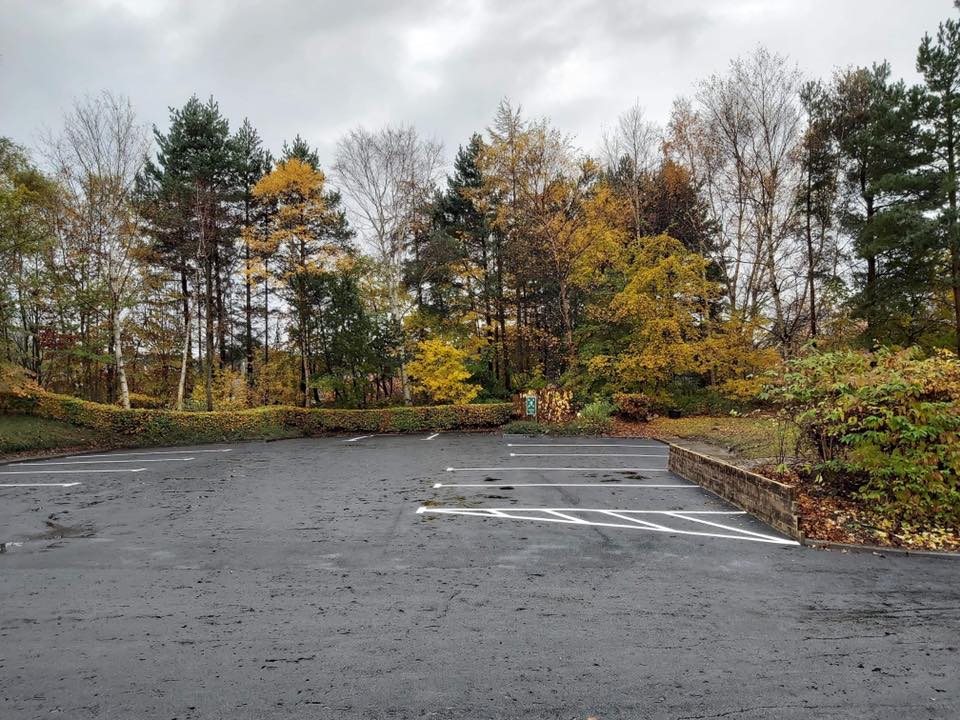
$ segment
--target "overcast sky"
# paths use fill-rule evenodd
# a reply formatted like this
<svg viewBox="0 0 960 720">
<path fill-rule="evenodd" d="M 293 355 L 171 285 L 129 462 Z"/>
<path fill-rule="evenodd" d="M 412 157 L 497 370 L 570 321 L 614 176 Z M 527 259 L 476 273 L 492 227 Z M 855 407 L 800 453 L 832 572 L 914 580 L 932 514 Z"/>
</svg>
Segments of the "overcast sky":
<svg viewBox="0 0 960 720">
<path fill-rule="evenodd" d="M 665 121 L 674 96 L 691 93 L 697 80 L 724 69 L 729 59 L 760 44 L 790 56 L 810 76 L 828 76 L 835 67 L 889 59 L 895 75 L 915 79 L 914 56 L 921 36 L 954 11 L 951 0 L 550 0 L 342 0 L 331 2 L 299 0 L 75 0 L 3 0 L 0 27 L 0 134 L 34 147 L 40 127 L 56 128 L 63 111 L 76 96 L 105 89 L 128 95 L 145 123 L 166 126 L 169 105 L 181 106 L 192 94 L 215 97 L 234 128 L 247 115 L 273 150 L 298 132 L 319 149 L 323 163 L 329 166 L 337 137 L 356 124 L 410 123 L 446 144 L 448 159 L 471 132 L 487 126 L 500 99 L 507 96 L 532 116 L 547 115 L 587 151 L 596 149 L 602 126 L 638 100 L 651 120 Z"/>
</svg>

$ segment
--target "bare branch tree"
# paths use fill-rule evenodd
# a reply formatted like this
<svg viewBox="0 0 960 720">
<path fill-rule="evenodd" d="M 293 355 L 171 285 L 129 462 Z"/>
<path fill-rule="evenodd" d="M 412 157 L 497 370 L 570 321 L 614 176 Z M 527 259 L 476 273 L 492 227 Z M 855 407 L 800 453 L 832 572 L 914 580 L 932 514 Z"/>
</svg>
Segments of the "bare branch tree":
<svg viewBox="0 0 960 720">
<path fill-rule="evenodd" d="M 122 352 L 123 327 L 128 311 L 136 300 L 140 287 L 135 278 L 137 269 L 135 254 L 142 239 L 131 200 L 136 177 L 141 168 L 149 146 L 146 129 L 138 123 L 132 106 L 127 98 L 104 92 L 77 100 L 65 117 L 61 134 L 44 138 L 44 150 L 54 175 L 63 189 L 62 219 L 58 226 L 65 242 L 83 250 L 79 256 L 93 255 L 95 278 L 106 298 L 107 318 L 111 331 L 110 341 L 121 402 L 129 408 L 129 393 Z"/>
<path fill-rule="evenodd" d="M 602 151 L 603 159 L 609 171 L 621 174 L 630 199 L 636 237 L 641 237 L 643 222 L 643 205 L 642 180 L 656 170 L 662 154 L 663 133 L 660 127 L 646 120 L 639 104 L 635 104 L 619 116 L 613 129 L 604 130 L 602 138 Z"/>
<path fill-rule="evenodd" d="M 442 170 L 442 146 L 439 142 L 421 137 L 415 128 L 409 126 L 387 127 L 371 132 L 361 127 L 351 131 L 338 142 L 334 171 L 344 192 L 353 223 L 374 253 L 380 269 L 390 315 L 401 324 L 414 305 L 403 286 L 403 263 L 408 258 L 410 244 L 420 213 L 434 191 Z M 404 400 L 410 402 L 410 389 L 404 360 L 400 369 Z"/>
</svg>

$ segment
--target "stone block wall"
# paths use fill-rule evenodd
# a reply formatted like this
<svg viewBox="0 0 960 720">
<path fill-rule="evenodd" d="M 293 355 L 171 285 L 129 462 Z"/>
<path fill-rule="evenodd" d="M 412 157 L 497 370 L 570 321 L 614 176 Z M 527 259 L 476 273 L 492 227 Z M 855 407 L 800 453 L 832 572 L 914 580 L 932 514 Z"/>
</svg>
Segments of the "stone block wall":
<svg viewBox="0 0 960 720">
<path fill-rule="evenodd" d="M 801 539 L 797 512 L 794 488 L 724 462 L 679 446 L 670 444 L 668 466 L 672 472 L 699 485 L 771 526 L 797 540 Z"/>
</svg>

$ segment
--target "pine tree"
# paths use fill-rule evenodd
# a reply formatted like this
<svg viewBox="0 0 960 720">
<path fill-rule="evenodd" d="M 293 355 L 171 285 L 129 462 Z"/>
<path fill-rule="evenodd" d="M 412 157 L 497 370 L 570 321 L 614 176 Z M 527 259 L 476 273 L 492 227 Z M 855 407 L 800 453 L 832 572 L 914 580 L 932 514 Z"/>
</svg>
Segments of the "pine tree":
<svg viewBox="0 0 960 720">
<path fill-rule="evenodd" d="M 269 152 L 263 149 L 261 138 L 247 118 L 230 140 L 230 147 L 234 174 L 233 185 L 237 191 L 240 210 L 241 241 L 243 245 L 244 279 L 244 347 L 245 373 L 248 386 L 252 388 L 255 384 L 254 371 L 253 307 L 252 300 L 253 271 L 250 239 L 257 226 L 263 219 L 252 193 L 254 186 L 271 169 L 272 159 Z"/>
<path fill-rule="evenodd" d="M 952 297 L 954 346 L 960 354 L 960 224 L 958 220 L 958 144 L 960 140 L 960 24 L 952 18 L 940 24 L 935 39 L 925 34 L 918 53 L 917 68 L 926 82 L 922 92 L 922 113 L 926 144 L 933 156 L 939 197 L 938 220 L 939 228 L 937 250 L 942 253 L 944 268 L 935 277 L 945 277 Z"/>
<path fill-rule="evenodd" d="M 855 251 L 866 264 L 854 302 L 855 312 L 867 321 L 866 338 L 870 343 L 913 343 L 921 341 L 930 331 L 931 281 L 930 247 L 935 230 L 928 217 L 933 189 L 926 155 L 921 148 L 917 119 L 920 105 L 916 93 L 908 90 L 903 82 L 890 82 L 890 67 L 885 63 L 840 73 L 834 81 L 832 101 L 835 134 L 840 150 L 844 184 L 841 220 L 854 241 Z"/>
<path fill-rule="evenodd" d="M 147 161 L 141 184 L 158 253 L 166 258 L 181 277 L 185 340 L 185 347 L 177 405 L 182 405 L 186 367 L 190 353 L 190 274 L 195 272 L 194 287 L 197 297 L 196 307 L 199 315 L 201 286 L 203 291 L 204 350 L 201 354 L 204 377 L 206 408 L 213 410 L 212 386 L 214 354 L 215 316 L 219 323 L 220 350 L 222 354 L 225 335 L 225 318 L 221 272 L 228 264 L 223 256 L 229 249 L 222 229 L 227 220 L 227 204 L 230 198 L 232 169 L 229 144 L 229 126 L 212 97 L 205 104 L 193 95 L 181 109 L 171 108 L 169 131 L 165 134 L 153 128 L 158 151 L 155 159 Z"/>
</svg>

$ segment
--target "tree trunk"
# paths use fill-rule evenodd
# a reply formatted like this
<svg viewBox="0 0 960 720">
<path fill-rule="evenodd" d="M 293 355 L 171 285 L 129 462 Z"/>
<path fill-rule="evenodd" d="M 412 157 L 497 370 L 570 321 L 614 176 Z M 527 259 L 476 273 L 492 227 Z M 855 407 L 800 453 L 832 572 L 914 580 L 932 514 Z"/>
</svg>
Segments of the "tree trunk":
<svg viewBox="0 0 960 720">
<path fill-rule="evenodd" d="M 572 329 L 572 325 L 571 310 L 569 300 L 569 289 L 565 279 L 560 279 L 559 284 L 561 310 L 564 327 L 564 332 L 567 349 L 568 362 L 572 368 L 575 361 L 576 353 Z"/>
<path fill-rule="evenodd" d="M 214 247 L 214 260 L 213 271 L 215 295 L 215 305 L 217 321 L 216 326 L 216 330 L 218 367 L 221 371 L 225 368 L 226 342 L 226 314 L 221 279 L 221 269 L 219 248 L 216 244 Z"/>
<path fill-rule="evenodd" d="M 811 173 L 809 168 L 807 173 L 806 194 L 806 233 L 808 272 L 810 319 L 810 328 L 811 338 L 815 338 L 818 334 L 816 308 L 815 289 L 815 261 L 812 237 L 812 184 Z"/>
<path fill-rule="evenodd" d="M 254 362 L 252 332 L 252 284 L 250 275 L 251 271 L 251 259 L 249 241 L 247 238 L 244 246 L 245 264 L 245 332 L 246 336 L 245 341 L 245 350 L 246 378 L 248 387 L 252 388 L 254 385 Z"/>
<path fill-rule="evenodd" d="M 190 296 L 189 281 L 187 273 L 187 265 L 185 261 L 181 274 L 182 309 L 183 309 L 184 326 L 186 329 L 186 355 L 188 358 L 192 356 L 192 336 L 190 333 Z"/>
<path fill-rule="evenodd" d="M 409 381 L 406 368 L 406 361 L 402 360 L 399 370 L 400 374 L 401 386 L 403 395 L 404 403 L 408 405 L 411 403 L 411 393 Z"/>
<path fill-rule="evenodd" d="M 300 334 L 301 374 L 301 387 L 303 394 L 303 407 L 309 408 L 311 404 L 310 402 L 309 379 L 310 375 L 308 361 L 308 352 L 306 332 L 306 328 L 301 325 Z M 301 313 L 301 323 L 303 323 L 303 316 Z"/>
<path fill-rule="evenodd" d="M 264 260 L 264 332 L 263 355 L 264 366 L 269 362 L 269 277 L 267 273 L 267 260 Z"/>
<path fill-rule="evenodd" d="M 120 398 L 122 405 L 125 409 L 130 409 L 130 401 L 126 373 L 122 354 L 120 312 L 115 310 L 113 324 L 113 339 L 115 355 L 116 372 L 119 384 Z"/>
<path fill-rule="evenodd" d="M 205 308 L 205 343 L 206 347 L 205 370 L 205 398 L 207 411 L 213 411 L 213 397 L 212 393 L 213 377 L 214 331 L 214 310 L 212 264 L 209 258 L 205 258 L 205 293 L 206 297 Z"/>
<path fill-rule="evenodd" d="M 186 311 L 184 322 L 184 338 L 181 359 L 181 365 L 177 392 L 176 405 L 176 410 L 183 410 L 184 399 L 188 364 L 189 363 L 191 339 L 191 319 L 189 309 L 189 298 L 187 298 Z"/>
<path fill-rule="evenodd" d="M 106 369 L 107 387 L 106 399 L 108 404 L 113 404 L 116 400 L 116 387 L 117 367 L 115 362 L 107 365 Z M 112 356 L 116 359 L 116 339 L 117 335 L 116 328 L 116 319 L 112 311 L 108 313 L 108 324 L 110 333 L 108 343 L 108 356 Z"/>
</svg>

